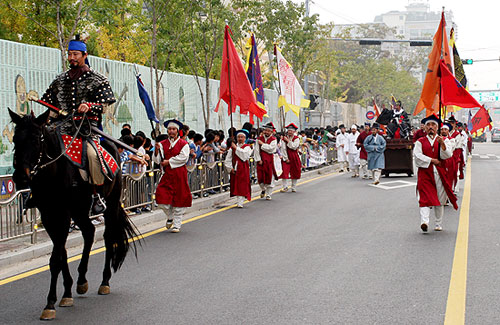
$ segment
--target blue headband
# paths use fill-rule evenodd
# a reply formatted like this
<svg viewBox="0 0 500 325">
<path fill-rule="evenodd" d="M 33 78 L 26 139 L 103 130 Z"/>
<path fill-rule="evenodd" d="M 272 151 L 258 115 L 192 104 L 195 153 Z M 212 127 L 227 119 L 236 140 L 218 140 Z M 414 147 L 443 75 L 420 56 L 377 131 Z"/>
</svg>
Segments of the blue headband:
<svg viewBox="0 0 500 325">
<path fill-rule="evenodd" d="M 87 49 L 86 44 L 80 41 L 72 40 L 71 42 L 70 40 L 68 47 L 68 51 L 76 50 L 77 51 L 87 52 Z"/>
</svg>

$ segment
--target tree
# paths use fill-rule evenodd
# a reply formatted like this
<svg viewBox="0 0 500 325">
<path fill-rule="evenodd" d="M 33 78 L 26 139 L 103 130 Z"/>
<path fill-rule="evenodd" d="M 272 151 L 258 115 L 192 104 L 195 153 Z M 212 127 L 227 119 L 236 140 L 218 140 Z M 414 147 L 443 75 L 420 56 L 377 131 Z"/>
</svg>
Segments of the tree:
<svg viewBox="0 0 500 325">
<path fill-rule="evenodd" d="M 292 66 L 296 77 L 300 80 L 314 69 L 311 64 L 315 53 L 315 44 L 330 35 L 332 25 L 320 25 L 318 15 L 306 16 L 304 4 L 297 4 L 291 1 L 271 0 L 234 0 L 232 6 L 237 15 L 238 23 L 243 37 L 248 37 L 247 31 L 253 31 L 256 37 L 258 48 L 269 55 L 258 54 L 263 60 L 268 56 L 268 60 L 261 65 L 265 86 L 270 87 L 270 81 L 274 80 L 272 62 L 275 41 L 282 48 L 283 54 Z"/>
<path fill-rule="evenodd" d="M 337 50 L 336 55 L 339 66 L 335 77 L 336 83 L 333 88 L 333 96 L 338 96 L 347 91 L 347 101 L 367 105 L 371 105 L 374 96 L 378 103 L 390 102 L 391 93 L 409 107 L 418 101 L 421 85 L 414 75 L 415 70 L 419 63 L 425 55 L 425 50 L 414 50 L 405 45 L 395 44 L 380 46 L 362 46 L 355 42 L 339 41 L 332 41 L 333 47 Z M 362 24 L 337 31 L 337 37 L 354 38 L 395 38 L 393 29 L 383 25 L 373 24 Z M 419 58 L 411 58 L 416 52 Z"/>
<path fill-rule="evenodd" d="M 152 83 L 151 92 L 155 94 L 152 98 L 152 102 L 155 108 L 157 116 L 161 118 L 160 110 L 161 98 L 161 91 L 163 88 L 161 81 L 168 66 L 171 56 L 179 46 L 179 40 L 186 25 L 187 19 L 186 9 L 190 7 L 194 1 L 171 0 L 145 0 L 144 4 L 146 7 L 146 15 L 149 26 L 148 31 L 151 36 L 150 42 L 151 46 L 149 65 Z M 153 90 L 153 83 L 155 87 L 155 93 Z M 160 126 L 157 125 L 157 131 Z M 170 18 L 175 17 L 175 19 Z"/>
<path fill-rule="evenodd" d="M 4 0 L 3 4 L 20 17 L 24 18 L 25 28 L 20 29 L 17 25 L 18 32 L 22 32 L 18 36 L 26 43 L 45 46 L 58 47 L 61 51 L 61 61 L 63 69 L 66 70 L 67 66 L 66 61 L 66 52 L 69 42 L 74 36 L 81 21 L 83 15 L 90 6 L 90 1 L 84 2 L 84 0 L 73 1 L 67 0 L 49 0 L 28 2 L 20 0 L 16 0 L 10 1 Z M 8 24 L 15 25 L 12 21 Z"/>
<path fill-rule="evenodd" d="M 207 129 L 209 127 L 210 115 L 211 110 L 210 105 L 210 77 L 219 77 L 219 69 L 213 68 L 220 65 L 221 61 L 223 38 L 225 20 L 231 17 L 230 13 L 221 0 L 207 0 L 202 2 L 196 2 L 188 12 L 190 25 L 183 34 L 182 45 L 179 49 L 187 66 L 187 72 L 193 75 L 198 88 L 201 99 L 204 122 Z M 204 78 L 204 91 L 201 78 Z"/>
<path fill-rule="evenodd" d="M 109 59 L 140 64 L 144 64 L 149 60 L 151 47 L 148 42 L 148 36 L 144 22 L 147 21 L 142 13 L 142 2 L 138 2 L 133 0 L 117 0 L 113 1 L 105 0 L 95 0 L 95 4 L 88 12 L 84 19 L 85 25 L 89 26 L 86 30 L 90 35 L 87 45 L 90 54 Z"/>
</svg>

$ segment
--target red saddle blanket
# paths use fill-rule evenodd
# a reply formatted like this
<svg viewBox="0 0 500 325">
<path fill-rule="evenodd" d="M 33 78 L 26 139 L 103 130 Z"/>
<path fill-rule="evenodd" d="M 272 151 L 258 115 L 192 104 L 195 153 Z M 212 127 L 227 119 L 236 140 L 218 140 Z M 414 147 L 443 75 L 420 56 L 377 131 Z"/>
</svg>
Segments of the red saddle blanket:
<svg viewBox="0 0 500 325">
<path fill-rule="evenodd" d="M 80 168 L 85 169 L 87 164 L 87 140 L 78 137 L 72 142 L 73 137 L 69 135 L 61 135 L 61 138 L 63 146 L 63 151 L 66 147 L 65 156 L 74 164 Z M 119 172 L 119 165 L 113 156 L 101 146 L 98 141 L 94 140 L 90 143 L 97 153 L 102 170 L 104 174 L 111 179 Z"/>
</svg>

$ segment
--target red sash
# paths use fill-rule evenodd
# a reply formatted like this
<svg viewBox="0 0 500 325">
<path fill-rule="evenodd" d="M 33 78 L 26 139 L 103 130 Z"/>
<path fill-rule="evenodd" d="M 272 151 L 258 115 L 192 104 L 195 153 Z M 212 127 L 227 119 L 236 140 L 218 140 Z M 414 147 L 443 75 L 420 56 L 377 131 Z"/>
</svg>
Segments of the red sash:
<svg viewBox="0 0 500 325">
<path fill-rule="evenodd" d="M 288 158 L 288 162 L 282 161 L 282 173 L 280 176 L 281 179 L 301 179 L 301 170 L 302 164 L 298 152 L 298 147 L 296 150 L 290 149 L 287 145 L 286 147 Z M 295 136 L 289 141 L 295 141 L 299 137 Z"/>
<path fill-rule="evenodd" d="M 190 207 L 192 204 L 192 197 L 188 182 L 187 173 L 187 169 L 185 165 L 175 168 L 171 168 L 170 165 L 164 168 L 164 174 L 161 179 L 156 191 L 156 200 L 158 204 L 172 205 L 174 207 Z M 169 159 L 180 154 L 184 146 L 189 144 L 185 140 L 179 139 L 175 145 L 170 149 L 170 142 L 168 139 L 161 142 L 165 156 L 164 159 Z"/>
<path fill-rule="evenodd" d="M 259 185 L 260 183 L 267 184 L 271 184 L 273 175 L 276 176 L 275 168 L 274 167 L 273 154 L 270 154 L 260 149 L 260 154 L 262 165 L 257 164 L 257 173 Z M 268 144 L 277 139 L 273 136 L 269 137 L 266 142 L 265 137 L 261 136 L 257 139 L 267 144 Z"/>
<path fill-rule="evenodd" d="M 439 167 L 431 163 L 428 168 L 418 168 L 418 172 L 417 189 L 419 193 L 419 203 L 420 207 L 441 206 L 441 202 L 439 200 L 437 192 L 436 183 L 434 176 L 434 165 L 438 172 L 440 179 L 450 201 L 455 209 L 458 209 L 457 203 L 457 199 L 452 190 L 445 167 L 443 165 L 443 161 Z M 422 144 L 422 151 L 424 155 L 437 160 L 439 156 L 440 146 L 436 140 L 432 147 L 427 137 L 424 137 L 417 140 Z"/>
<path fill-rule="evenodd" d="M 230 196 L 244 196 L 247 200 L 251 200 L 250 170 L 248 161 L 242 161 L 236 154 L 236 150 L 232 149 L 232 161 L 233 169 L 236 165 L 236 173 L 230 175 Z M 245 148 L 251 146 L 245 143 L 241 148 Z"/>
</svg>

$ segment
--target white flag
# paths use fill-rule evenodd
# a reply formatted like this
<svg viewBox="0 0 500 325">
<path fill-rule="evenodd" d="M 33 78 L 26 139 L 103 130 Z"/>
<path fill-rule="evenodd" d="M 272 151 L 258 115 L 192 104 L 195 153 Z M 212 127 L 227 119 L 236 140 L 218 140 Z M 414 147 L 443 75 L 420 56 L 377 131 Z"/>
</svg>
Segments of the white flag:
<svg viewBox="0 0 500 325">
<path fill-rule="evenodd" d="M 279 80 L 281 91 L 281 95 L 278 102 L 278 106 L 284 106 L 286 112 L 291 110 L 299 117 L 301 107 L 309 107 L 310 101 L 304 98 L 305 94 L 297 79 L 294 74 L 291 66 L 282 55 L 279 47 L 275 45 L 275 52 L 277 59 L 277 65 L 279 73 Z"/>
</svg>

